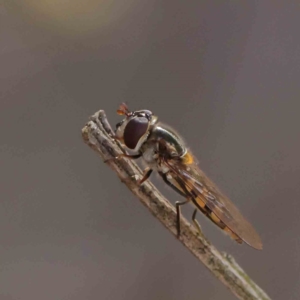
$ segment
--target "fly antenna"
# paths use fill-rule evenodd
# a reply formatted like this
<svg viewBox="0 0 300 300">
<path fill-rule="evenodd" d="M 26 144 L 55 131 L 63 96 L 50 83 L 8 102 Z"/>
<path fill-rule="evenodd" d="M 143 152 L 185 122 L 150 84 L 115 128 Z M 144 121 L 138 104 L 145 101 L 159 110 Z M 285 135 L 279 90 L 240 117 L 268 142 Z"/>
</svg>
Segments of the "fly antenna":
<svg viewBox="0 0 300 300">
<path fill-rule="evenodd" d="M 123 102 L 124 103 L 121 103 L 118 110 L 117 111 L 118 114 L 121 115 L 130 116 L 131 113 L 128 108 L 127 104 Z"/>
</svg>

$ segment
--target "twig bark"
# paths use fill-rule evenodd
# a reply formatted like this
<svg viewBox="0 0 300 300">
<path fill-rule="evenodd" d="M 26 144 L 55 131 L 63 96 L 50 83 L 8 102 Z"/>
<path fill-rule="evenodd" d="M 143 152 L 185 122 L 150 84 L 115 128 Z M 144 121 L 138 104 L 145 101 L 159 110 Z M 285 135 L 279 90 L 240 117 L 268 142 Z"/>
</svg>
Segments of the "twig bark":
<svg viewBox="0 0 300 300">
<path fill-rule="evenodd" d="M 82 135 L 85 142 L 101 156 L 104 161 L 115 171 L 120 179 L 140 200 L 150 211 L 170 232 L 176 236 L 176 212 L 174 208 L 170 203 L 155 187 L 149 180 L 139 186 L 137 184 L 138 179 L 136 175 L 141 175 L 141 171 L 137 165 L 132 160 L 124 159 L 117 160 L 113 158 L 123 151 L 118 142 L 112 138 L 113 132 L 108 122 L 104 111 L 102 110 L 93 115 L 82 130 Z M 181 218 L 181 234 L 179 239 L 190 251 L 201 262 L 226 286 L 240 299 L 247 300 L 270 300 L 267 294 L 258 286 L 250 278 L 235 261 L 232 257 L 226 254 L 221 254 L 204 236 L 200 236 L 193 226 L 188 223 L 186 219 Z"/>
</svg>

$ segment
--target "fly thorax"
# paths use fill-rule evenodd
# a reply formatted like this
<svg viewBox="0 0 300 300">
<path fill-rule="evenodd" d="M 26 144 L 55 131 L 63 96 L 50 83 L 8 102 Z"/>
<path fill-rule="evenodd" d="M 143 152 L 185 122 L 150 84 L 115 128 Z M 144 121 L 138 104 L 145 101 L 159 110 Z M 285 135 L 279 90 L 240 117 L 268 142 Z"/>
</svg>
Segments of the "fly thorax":
<svg viewBox="0 0 300 300">
<path fill-rule="evenodd" d="M 156 168 L 157 161 L 158 159 L 157 148 L 156 143 L 155 143 L 151 141 L 146 141 L 142 146 L 141 148 L 142 156 L 147 165 L 151 166 L 152 168 Z"/>
<path fill-rule="evenodd" d="M 154 127 L 151 132 L 150 138 L 157 141 L 163 141 L 163 144 L 167 151 L 168 152 L 168 156 L 172 157 L 176 157 L 185 155 L 186 151 L 187 151 L 185 145 L 185 144 L 181 137 L 171 128 L 161 123 L 157 123 Z"/>
</svg>

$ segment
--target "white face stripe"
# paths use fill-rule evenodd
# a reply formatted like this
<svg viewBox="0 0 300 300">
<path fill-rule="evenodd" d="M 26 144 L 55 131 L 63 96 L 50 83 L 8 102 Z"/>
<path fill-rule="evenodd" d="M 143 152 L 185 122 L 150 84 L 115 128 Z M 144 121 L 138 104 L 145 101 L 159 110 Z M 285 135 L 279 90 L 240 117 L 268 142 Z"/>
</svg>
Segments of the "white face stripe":
<svg viewBox="0 0 300 300">
<path fill-rule="evenodd" d="M 117 128 L 115 132 L 116 137 L 120 139 L 123 139 L 125 127 L 126 127 L 129 121 L 128 118 L 125 118 L 120 126 L 118 127 Z"/>
</svg>

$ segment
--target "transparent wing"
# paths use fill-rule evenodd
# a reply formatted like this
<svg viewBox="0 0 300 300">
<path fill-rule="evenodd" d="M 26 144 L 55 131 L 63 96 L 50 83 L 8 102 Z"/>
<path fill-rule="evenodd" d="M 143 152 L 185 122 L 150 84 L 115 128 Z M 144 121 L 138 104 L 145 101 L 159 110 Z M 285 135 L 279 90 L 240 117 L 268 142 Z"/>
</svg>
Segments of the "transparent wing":
<svg viewBox="0 0 300 300">
<path fill-rule="evenodd" d="M 252 226 L 242 215 L 232 202 L 224 195 L 220 191 L 217 187 L 204 173 L 198 166 L 196 163 L 191 163 L 187 164 L 182 161 L 170 159 L 172 160 L 165 160 L 164 162 L 170 170 L 170 174 L 172 178 L 173 184 L 181 189 L 180 187 L 184 182 L 184 186 L 192 197 L 195 204 L 203 213 L 207 207 L 211 214 L 207 216 L 224 230 L 228 232 L 233 231 L 233 238 L 237 240 L 234 236 L 235 235 L 252 247 L 258 249 L 262 249 L 262 243 L 260 237 Z M 222 224 L 227 226 L 230 230 L 226 229 Z"/>
</svg>

